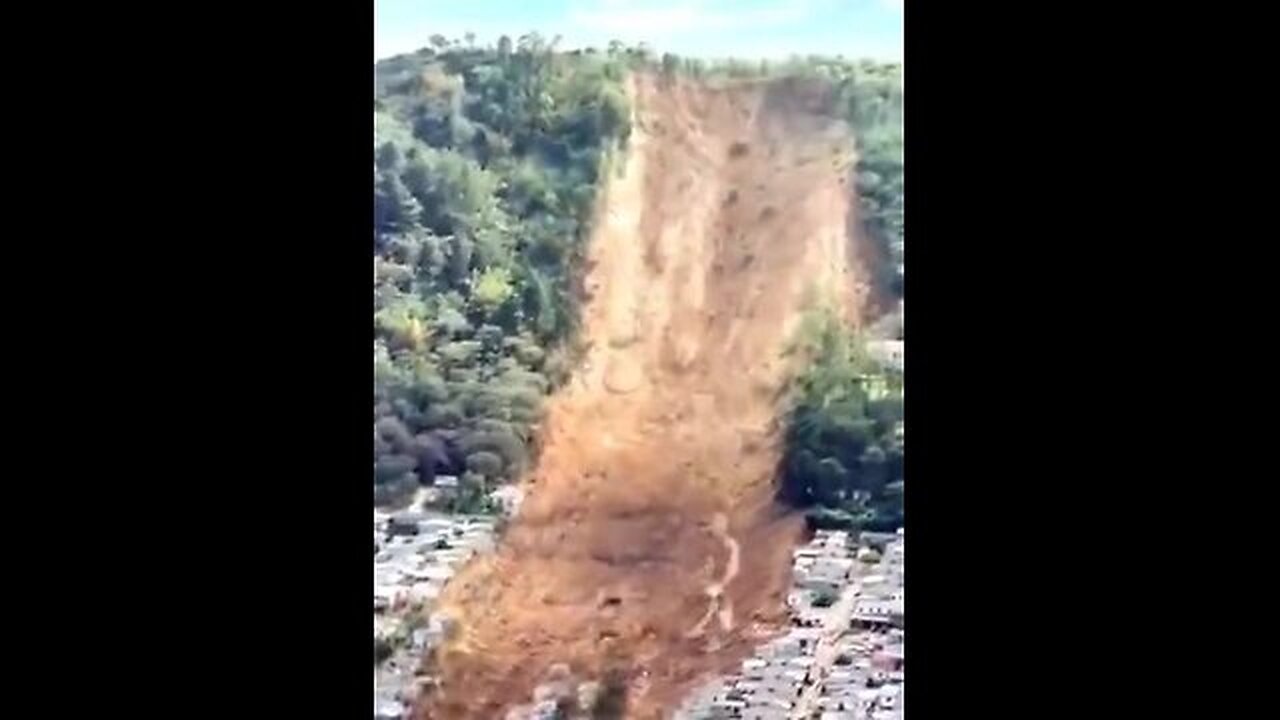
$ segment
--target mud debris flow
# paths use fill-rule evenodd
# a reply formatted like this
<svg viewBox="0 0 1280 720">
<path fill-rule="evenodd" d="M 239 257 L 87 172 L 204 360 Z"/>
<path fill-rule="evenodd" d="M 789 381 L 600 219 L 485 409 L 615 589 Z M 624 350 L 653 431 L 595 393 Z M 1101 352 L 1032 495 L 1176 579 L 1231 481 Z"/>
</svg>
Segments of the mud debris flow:
<svg viewBox="0 0 1280 720">
<path fill-rule="evenodd" d="M 501 718 L 505 709 L 525 702 L 553 665 L 564 663 L 580 678 L 623 672 L 631 683 L 628 718 L 663 718 L 703 675 L 735 666 L 760 639 L 759 629 L 784 620 L 791 550 L 801 533 L 802 519 L 774 504 L 772 484 L 777 461 L 776 398 L 787 365 L 780 355 L 806 303 L 818 294 L 833 296 L 856 323 L 868 302 L 847 184 L 848 162 L 811 162 L 853 145 L 846 126 L 820 112 L 827 99 L 823 86 L 797 81 L 756 82 L 717 90 L 686 80 L 637 75 L 632 80 L 634 127 L 623 170 L 611 176 L 600 202 L 591 244 L 582 329 L 589 348 L 575 378 L 550 400 L 539 463 L 526 480 L 527 498 L 497 552 L 466 567 L 445 590 L 440 607 L 459 620 L 459 637 L 436 656 L 440 687 L 420 703 L 417 716 L 449 720 Z"/>
</svg>

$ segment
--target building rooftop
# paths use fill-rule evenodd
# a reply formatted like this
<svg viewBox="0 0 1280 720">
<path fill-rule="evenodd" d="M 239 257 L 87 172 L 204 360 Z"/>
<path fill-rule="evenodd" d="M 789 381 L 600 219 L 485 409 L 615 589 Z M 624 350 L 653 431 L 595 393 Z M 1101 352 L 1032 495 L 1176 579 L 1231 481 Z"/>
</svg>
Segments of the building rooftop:
<svg viewBox="0 0 1280 720">
<path fill-rule="evenodd" d="M 375 720 L 400 720 L 403 716 L 405 712 L 404 706 L 400 703 L 391 699 L 375 699 L 374 716 Z"/>
</svg>

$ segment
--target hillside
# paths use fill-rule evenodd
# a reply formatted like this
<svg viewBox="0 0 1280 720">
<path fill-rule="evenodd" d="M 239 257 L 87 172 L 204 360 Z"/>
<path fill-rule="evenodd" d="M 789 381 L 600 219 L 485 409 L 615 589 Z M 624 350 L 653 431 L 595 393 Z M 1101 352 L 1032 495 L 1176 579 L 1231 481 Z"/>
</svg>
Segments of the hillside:
<svg viewBox="0 0 1280 720">
<path fill-rule="evenodd" d="M 619 663 L 633 680 L 647 678 L 631 696 L 636 718 L 672 707 L 693 678 L 738 659 L 781 612 L 791 547 L 801 532 L 800 518 L 774 505 L 774 474 L 778 462 L 777 397 L 787 376 L 782 352 L 807 303 L 825 292 L 838 296 L 854 322 L 866 306 L 870 284 L 849 237 L 856 217 L 847 185 L 852 144 L 846 125 L 819 111 L 831 102 L 829 90 L 814 82 L 748 82 L 721 91 L 690 81 L 639 75 L 633 81 L 637 112 L 625 170 L 608 185 L 591 243 L 583 332 L 589 349 L 573 380 L 553 399 L 540 462 L 527 481 L 530 496 L 495 559 L 475 565 L 451 584 L 444 605 L 461 620 L 463 636 L 441 659 L 443 693 L 427 713 L 432 717 L 498 717 L 500 709 L 526 700 L 553 663 L 567 663 L 576 674 L 597 678 Z M 717 515 L 727 518 L 728 534 L 744 549 L 737 574 L 724 589 L 730 620 L 689 638 L 708 605 L 707 589 L 722 576 L 728 554 L 714 527 Z"/>
<path fill-rule="evenodd" d="M 900 379 L 882 382 L 852 333 L 882 315 L 901 294 L 902 202 L 900 68 L 813 59 L 775 68 L 648 57 L 638 50 L 560 54 L 530 36 L 495 48 L 444 47 L 380 63 L 375 70 L 375 500 L 394 507 L 441 475 L 460 476 L 460 491 L 439 502 L 447 510 L 491 512 L 490 491 L 503 482 L 520 482 L 528 497 L 494 555 L 472 562 L 447 587 L 439 608 L 459 621 L 459 635 L 429 660 L 441 683 L 417 708 L 423 718 L 493 718 L 527 702 L 557 664 L 586 679 L 613 678 L 627 690 L 628 717 L 661 717 L 702 675 L 732 665 L 781 622 L 791 552 L 805 524 L 793 507 L 815 504 L 835 510 L 839 523 L 894 523 L 901 517 Z"/>
<path fill-rule="evenodd" d="M 381 63 L 375 68 L 374 269 L 374 491 L 377 504 L 403 505 L 420 485 L 431 485 L 438 474 L 461 477 L 461 493 L 443 504 L 446 509 L 471 512 L 492 510 L 487 494 L 502 482 L 518 478 L 526 468 L 544 393 L 564 380 L 573 360 L 569 339 L 578 320 L 578 281 L 586 229 L 601 175 L 629 130 L 621 61 L 560 56 L 534 36 L 493 48 L 457 48 L 440 54 L 430 50 Z"/>
</svg>

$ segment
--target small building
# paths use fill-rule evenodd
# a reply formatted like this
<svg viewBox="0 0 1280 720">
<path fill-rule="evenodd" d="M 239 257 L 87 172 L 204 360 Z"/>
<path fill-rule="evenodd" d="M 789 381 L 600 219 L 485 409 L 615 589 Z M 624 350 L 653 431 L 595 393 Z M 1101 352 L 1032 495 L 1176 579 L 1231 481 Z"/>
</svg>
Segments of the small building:
<svg viewBox="0 0 1280 720">
<path fill-rule="evenodd" d="M 861 578 L 861 584 L 864 594 L 869 595 L 878 595 L 883 592 L 886 595 L 892 590 L 889 577 L 883 574 L 869 574 Z"/>
<path fill-rule="evenodd" d="M 847 545 L 849 541 L 849 531 L 841 530 L 820 529 L 815 531 L 813 541 L 815 543 L 830 546 L 838 546 L 842 547 Z"/>
<path fill-rule="evenodd" d="M 717 700 L 712 703 L 712 707 L 726 712 L 731 716 L 736 717 L 747 708 L 747 703 L 737 700 L 721 699 L 723 700 Z"/>
<path fill-rule="evenodd" d="M 451 639 L 457 628 L 456 620 L 442 613 L 437 613 L 432 614 L 428 619 L 428 624 L 427 628 L 429 641 L 433 643 L 444 641 Z"/>
<path fill-rule="evenodd" d="M 861 598 L 855 604 L 852 621 L 855 626 L 862 627 L 901 627 L 903 620 L 903 604 L 901 600 L 894 600 L 870 598 Z"/>
<path fill-rule="evenodd" d="M 405 593 L 406 598 L 412 602 L 419 603 L 429 603 L 434 601 L 439 597 L 441 590 L 440 585 L 429 582 L 418 582 L 411 586 Z"/>
<path fill-rule="evenodd" d="M 900 340 L 880 340 L 867 343 L 867 352 L 874 359 L 883 364 L 899 370 L 904 369 L 904 342 Z"/>
<path fill-rule="evenodd" d="M 417 535 L 419 531 L 419 527 L 422 517 L 420 513 L 407 512 L 403 513 L 399 513 L 391 518 L 388 524 L 388 535 L 392 537 L 410 535 Z"/>
<path fill-rule="evenodd" d="M 430 634 L 428 628 L 415 628 L 411 634 L 410 639 L 411 647 L 416 653 L 426 649 L 430 640 Z"/>
<path fill-rule="evenodd" d="M 879 669 L 894 672 L 899 672 L 903 670 L 904 666 L 904 645 L 901 643 L 893 643 L 886 646 L 879 651 L 873 654 L 871 660 L 873 665 Z"/>
<path fill-rule="evenodd" d="M 395 700 L 383 698 L 375 700 L 374 715 L 374 720 L 402 720 L 405 714 L 405 709 L 403 705 Z"/>
<path fill-rule="evenodd" d="M 804 684 L 808 679 L 808 670 L 797 668 L 787 670 L 783 673 L 783 677 L 792 684 L 794 688 Z"/>
<path fill-rule="evenodd" d="M 789 708 L 785 709 L 780 707 L 760 706 L 752 706 L 743 711 L 740 717 L 744 720 L 787 720 L 789 716 L 788 712 Z"/>
<path fill-rule="evenodd" d="M 535 705 L 532 716 L 536 720 L 554 720 L 558 715 L 557 703 L 553 700 L 546 700 Z"/>
<path fill-rule="evenodd" d="M 882 551 L 890 543 L 896 540 L 898 537 L 897 533 L 888 533 L 868 531 L 862 531 L 859 536 L 859 542 Z"/>
<path fill-rule="evenodd" d="M 739 717 L 745 720 L 787 720 L 789 716 L 787 710 L 779 707 L 761 706 L 751 706 L 744 710 Z"/>
<path fill-rule="evenodd" d="M 433 534 L 446 534 L 451 533 L 456 523 L 452 520 L 446 517 L 428 517 L 420 522 L 420 528 L 422 532 Z"/>
<path fill-rule="evenodd" d="M 793 615 L 792 620 L 793 625 L 804 628 L 816 628 L 821 627 L 826 616 L 824 612 L 818 609 L 812 608 L 805 608 Z"/>
<path fill-rule="evenodd" d="M 522 490 L 516 485 L 505 485 L 495 490 L 489 494 L 489 497 L 499 505 L 505 514 L 510 515 L 516 515 L 523 500 L 524 494 Z"/>
<path fill-rule="evenodd" d="M 811 656 L 802 656 L 788 660 L 787 663 L 789 666 L 807 671 L 814 663 L 815 659 Z"/>
<path fill-rule="evenodd" d="M 823 574 L 828 574 L 833 576 L 842 578 L 846 576 L 854 564 L 854 560 L 846 557 L 824 557 L 814 562 L 813 568 L 813 572 Z"/>
<path fill-rule="evenodd" d="M 798 584 L 799 587 L 812 592 L 817 593 L 837 594 L 842 586 L 842 579 L 811 575 L 801 580 Z"/>
<path fill-rule="evenodd" d="M 461 546 L 464 550 L 468 550 L 479 553 L 487 553 L 492 551 L 495 546 L 495 542 L 491 534 L 486 531 L 468 531 L 460 540 Z"/>
<path fill-rule="evenodd" d="M 380 584 L 375 584 L 374 591 L 375 609 L 379 604 L 390 605 L 394 600 L 399 591 L 399 587 L 391 583 L 384 583 Z"/>
</svg>

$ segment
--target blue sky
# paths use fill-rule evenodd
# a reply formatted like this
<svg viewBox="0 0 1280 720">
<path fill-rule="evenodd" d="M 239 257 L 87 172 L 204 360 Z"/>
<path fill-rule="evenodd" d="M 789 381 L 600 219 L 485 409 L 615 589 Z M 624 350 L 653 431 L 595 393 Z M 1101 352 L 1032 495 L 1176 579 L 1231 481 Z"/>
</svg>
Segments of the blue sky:
<svg viewBox="0 0 1280 720">
<path fill-rule="evenodd" d="M 630 43 L 645 41 L 657 51 L 708 57 L 776 58 L 809 53 L 901 60 L 903 39 L 902 0 L 375 0 L 375 60 L 427 46 L 429 37 L 436 33 L 459 39 L 470 30 L 480 43 L 491 43 L 504 33 L 514 38 L 533 29 L 547 37 L 562 35 L 561 48 L 604 46 L 613 38 Z"/>
</svg>

